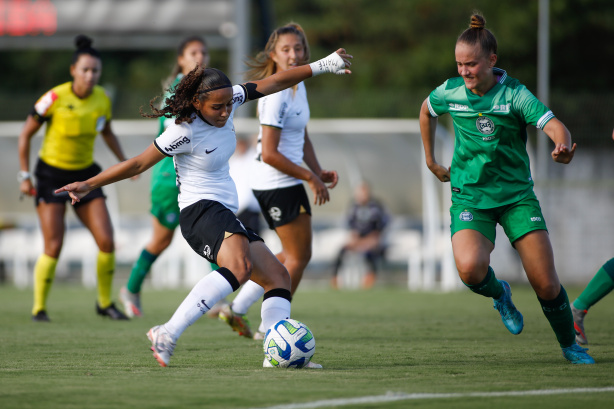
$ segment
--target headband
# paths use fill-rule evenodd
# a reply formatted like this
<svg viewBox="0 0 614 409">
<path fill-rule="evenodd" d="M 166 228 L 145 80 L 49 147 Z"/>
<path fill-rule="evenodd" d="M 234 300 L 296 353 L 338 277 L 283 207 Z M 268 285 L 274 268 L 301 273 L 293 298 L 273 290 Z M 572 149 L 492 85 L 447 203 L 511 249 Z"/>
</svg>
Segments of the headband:
<svg viewBox="0 0 614 409">
<path fill-rule="evenodd" d="M 227 88 L 231 88 L 233 86 L 230 84 L 226 84 L 219 86 L 215 87 L 200 91 L 196 92 L 199 94 L 201 94 L 216 90 Z"/>
</svg>

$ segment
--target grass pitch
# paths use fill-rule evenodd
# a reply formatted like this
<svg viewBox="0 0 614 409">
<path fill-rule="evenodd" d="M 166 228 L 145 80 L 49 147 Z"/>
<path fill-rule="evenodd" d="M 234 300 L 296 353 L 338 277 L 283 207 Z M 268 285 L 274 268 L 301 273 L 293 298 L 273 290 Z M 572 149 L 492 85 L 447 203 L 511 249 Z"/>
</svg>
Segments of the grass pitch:
<svg viewBox="0 0 614 409">
<path fill-rule="evenodd" d="M 301 288 L 293 301 L 293 318 L 305 322 L 316 336 L 315 362 L 323 364 L 324 370 L 262 369 L 263 354 L 260 343 L 237 336 L 222 322 L 204 317 L 183 333 L 168 368 L 160 368 L 152 356 L 145 333 L 152 326 L 167 321 L 188 290 L 143 290 L 144 317 L 127 322 L 114 322 L 94 315 L 95 292 L 68 285 L 56 285 L 52 290 L 48 305 L 51 323 L 30 322 L 32 291 L 0 286 L 0 408 L 272 408 L 494 408 L 611 408 L 614 401 L 614 320 L 614 295 L 605 298 L 589 312 L 585 324 L 596 366 L 572 366 L 565 359 L 530 287 L 512 285 L 515 303 L 525 317 L 525 328 L 519 336 L 508 334 L 490 300 L 465 291 L 453 293 L 411 293 L 402 288 L 378 288 L 368 291 L 341 291 Z M 259 323 L 259 303 L 248 313 L 254 327 Z M 570 286 L 567 290 L 572 301 L 582 289 Z M 556 390 L 550 395 L 528 394 L 535 391 Z M 501 395 L 468 395 L 472 393 L 505 392 Z M 591 389 L 581 392 L 576 388 L 611 388 L 600 391 Z M 386 400 L 394 394 L 403 394 L 399 400 Z"/>
</svg>

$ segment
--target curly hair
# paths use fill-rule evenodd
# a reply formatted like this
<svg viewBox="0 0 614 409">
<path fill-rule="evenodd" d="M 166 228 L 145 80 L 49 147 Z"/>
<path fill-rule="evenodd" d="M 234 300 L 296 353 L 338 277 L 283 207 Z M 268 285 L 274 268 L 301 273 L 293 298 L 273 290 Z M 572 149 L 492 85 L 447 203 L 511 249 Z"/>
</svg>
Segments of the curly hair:
<svg viewBox="0 0 614 409">
<path fill-rule="evenodd" d="M 141 107 L 141 115 L 150 118 L 156 118 L 160 117 L 175 118 L 175 123 L 180 124 L 184 122 L 188 123 L 192 123 L 196 110 L 193 105 L 193 101 L 197 98 L 201 101 L 206 101 L 208 92 L 223 88 L 232 87 L 232 83 L 222 71 L 214 68 L 206 68 L 198 66 L 181 79 L 180 83 L 176 87 L 173 94 L 164 101 L 164 106 L 160 109 L 156 108 L 156 102 L 160 96 L 157 96 L 150 101 L 151 114 L 144 113 Z"/>
</svg>

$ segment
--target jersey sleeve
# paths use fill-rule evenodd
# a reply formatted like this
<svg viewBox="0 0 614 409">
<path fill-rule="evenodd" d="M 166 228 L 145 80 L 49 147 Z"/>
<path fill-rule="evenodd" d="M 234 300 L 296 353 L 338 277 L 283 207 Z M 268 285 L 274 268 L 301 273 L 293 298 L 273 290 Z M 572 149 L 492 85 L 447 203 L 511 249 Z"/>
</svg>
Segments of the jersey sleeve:
<svg viewBox="0 0 614 409">
<path fill-rule="evenodd" d="M 170 157 L 177 155 L 177 154 L 188 153 L 192 151 L 192 137 L 191 128 L 185 124 L 175 125 L 177 124 L 172 124 L 159 136 L 153 142 L 155 147 L 163 154 Z"/>
<path fill-rule="evenodd" d="M 274 127 L 282 129 L 285 123 L 289 106 L 285 98 L 286 93 L 282 91 L 266 96 L 259 101 L 258 113 L 259 115 L 259 121 L 261 125 Z"/>
<path fill-rule="evenodd" d="M 50 119 L 52 115 L 55 108 L 55 102 L 58 98 L 58 96 L 54 89 L 52 89 L 39 98 L 34 105 L 31 114 L 40 124 Z"/>
<path fill-rule="evenodd" d="M 547 107 L 523 85 L 520 85 L 516 90 L 513 101 L 513 108 L 523 119 L 527 124 L 535 125 L 538 129 L 542 129 L 554 116 L 551 110 Z"/>
<path fill-rule="evenodd" d="M 244 85 L 242 84 L 238 84 L 240 85 L 235 85 L 232 87 L 233 95 L 233 109 L 234 109 L 240 106 L 246 102 L 247 102 L 247 91 Z"/>
<path fill-rule="evenodd" d="M 447 81 L 441 85 L 431 92 L 427 101 L 428 108 L 430 113 L 432 117 L 437 117 L 446 113 L 448 113 L 448 106 L 445 100 L 445 90 L 447 85 Z"/>
</svg>

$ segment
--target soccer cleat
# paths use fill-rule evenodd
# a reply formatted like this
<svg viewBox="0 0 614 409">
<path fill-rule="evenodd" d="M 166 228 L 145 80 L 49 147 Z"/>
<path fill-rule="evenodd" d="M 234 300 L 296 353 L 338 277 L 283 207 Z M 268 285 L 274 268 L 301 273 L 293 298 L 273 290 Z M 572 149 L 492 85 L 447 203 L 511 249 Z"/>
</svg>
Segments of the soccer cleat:
<svg viewBox="0 0 614 409">
<path fill-rule="evenodd" d="M 156 326 L 150 329 L 147 334 L 148 339 L 150 340 L 152 344 L 151 348 L 154 357 L 163 368 L 168 366 L 176 344 L 172 339 L 172 338 L 163 325 L 159 326 Z"/>
<path fill-rule="evenodd" d="M 253 339 L 261 341 L 265 339 L 265 334 L 263 332 L 257 331 L 256 331 L 253 336 Z"/>
<path fill-rule="evenodd" d="M 119 299 L 122 304 L 124 308 L 125 313 L 129 318 L 140 317 L 142 316 L 142 313 L 140 299 L 140 293 L 133 293 L 129 291 L 126 287 L 121 287 L 120 292 Z"/>
<path fill-rule="evenodd" d="M 587 338 L 584 329 L 583 321 L 588 311 L 586 310 L 580 310 L 575 308 L 572 303 L 571 310 L 573 315 L 574 327 L 576 337 L 575 339 L 578 344 L 584 345 L 588 345 Z"/>
<path fill-rule="evenodd" d="M 595 362 L 593 358 L 587 353 L 588 349 L 580 346 L 575 342 L 571 347 L 562 348 L 562 352 L 564 357 L 573 364 L 594 364 Z"/>
<path fill-rule="evenodd" d="M 220 310 L 219 315 L 219 319 L 227 323 L 234 331 L 238 332 L 240 336 L 243 336 L 247 338 L 252 338 L 253 336 L 250 326 L 249 320 L 247 318 L 244 314 L 238 314 L 232 311 L 232 307 L 230 303 L 229 305 L 223 306 Z"/>
<path fill-rule="evenodd" d="M 323 367 L 323 366 L 314 362 L 310 361 L 305 367 L 305 368 L 312 369 L 322 369 Z"/>
<path fill-rule="evenodd" d="M 32 321 L 35 322 L 50 322 L 50 320 L 45 310 L 41 310 L 36 313 L 36 314 L 32 316 Z"/>
<path fill-rule="evenodd" d="M 263 364 L 263 368 L 272 368 L 274 367 L 266 357 L 265 356 Z"/>
<path fill-rule="evenodd" d="M 96 308 L 97 314 L 103 316 L 107 316 L 113 320 L 129 320 L 129 318 L 116 308 L 114 303 L 113 303 L 109 306 L 105 308 L 101 308 L 96 302 Z"/>
<path fill-rule="evenodd" d="M 520 334 L 523 328 L 523 315 L 517 310 L 512 301 L 511 296 L 512 295 L 510 286 L 506 281 L 498 280 L 502 285 L 504 290 L 502 297 L 494 300 L 494 308 L 497 309 L 500 314 L 505 327 L 513 334 Z"/>
</svg>

